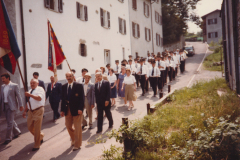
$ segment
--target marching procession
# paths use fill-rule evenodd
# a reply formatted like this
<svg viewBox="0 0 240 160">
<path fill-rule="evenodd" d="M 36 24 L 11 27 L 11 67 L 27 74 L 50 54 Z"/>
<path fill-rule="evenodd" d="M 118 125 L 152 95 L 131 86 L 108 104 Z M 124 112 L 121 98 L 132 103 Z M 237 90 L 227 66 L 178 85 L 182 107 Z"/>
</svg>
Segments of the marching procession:
<svg viewBox="0 0 240 160">
<path fill-rule="evenodd" d="M 31 89 L 27 92 L 24 93 L 27 98 L 27 105 L 24 109 L 19 87 L 17 84 L 11 82 L 11 78 L 9 74 L 5 73 L 1 75 L 2 81 L 4 83 L 1 88 L 1 92 L 0 103 L 2 107 L 2 111 L 5 113 L 7 122 L 7 130 L 5 142 L 2 144 L 6 145 L 9 144 L 12 140 L 19 137 L 21 132 L 17 124 L 14 120 L 14 116 L 18 110 L 18 106 L 20 106 L 20 111 L 24 111 L 22 117 L 27 118 L 27 127 L 34 137 L 34 145 L 32 151 L 38 151 L 44 140 L 44 133 L 41 132 L 42 122 L 44 115 L 44 107 L 47 99 L 49 99 L 50 105 L 53 112 L 53 122 L 55 122 L 61 117 L 65 117 L 65 124 L 71 139 L 71 144 L 73 147 L 73 151 L 79 150 L 82 144 L 82 130 L 88 125 L 89 125 L 88 129 L 92 129 L 93 120 L 92 109 L 96 109 L 97 130 L 96 134 L 102 133 L 103 117 L 107 117 L 109 124 L 109 129 L 113 128 L 114 123 L 111 108 L 116 105 L 116 97 L 121 98 L 128 111 L 135 107 L 133 101 L 137 101 L 137 96 L 135 92 L 137 87 L 141 87 L 142 92 L 141 96 L 144 97 L 146 92 L 149 92 L 149 88 L 152 88 L 153 92 L 153 97 L 156 97 L 158 92 L 161 93 L 165 85 L 174 81 L 179 73 L 183 73 L 185 70 L 185 61 L 187 57 L 187 51 L 177 49 L 176 51 L 170 51 L 166 50 L 162 53 L 158 53 L 157 55 L 148 53 L 146 58 L 137 56 L 134 60 L 130 54 L 129 60 L 122 60 L 120 65 L 119 60 L 115 60 L 115 64 L 112 68 L 110 64 L 108 64 L 104 67 L 97 68 L 95 72 L 95 78 L 94 82 L 91 82 L 92 74 L 89 73 L 87 68 L 81 69 L 82 76 L 77 78 L 73 75 L 77 71 L 73 69 L 65 74 L 67 83 L 63 84 L 54 80 L 54 76 L 50 77 L 51 83 L 48 84 L 45 92 L 44 82 L 39 79 L 39 73 L 34 71 L 33 76 L 30 82 Z M 60 105 L 60 114 L 59 111 L 59 103 Z"/>
</svg>

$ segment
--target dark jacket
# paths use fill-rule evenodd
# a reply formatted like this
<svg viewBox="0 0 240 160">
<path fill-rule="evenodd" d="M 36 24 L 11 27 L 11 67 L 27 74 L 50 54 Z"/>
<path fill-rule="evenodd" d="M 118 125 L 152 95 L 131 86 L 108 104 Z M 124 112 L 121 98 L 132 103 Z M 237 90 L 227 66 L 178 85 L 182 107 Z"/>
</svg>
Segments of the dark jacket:
<svg viewBox="0 0 240 160">
<path fill-rule="evenodd" d="M 69 103 L 70 111 L 72 116 L 77 116 L 78 114 L 78 110 L 79 110 L 83 111 L 84 105 L 84 92 L 82 84 L 75 82 L 73 82 L 72 90 L 71 93 Z M 61 111 L 66 113 L 64 114 L 67 115 L 68 109 L 67 101 L 67 97 L 68 83 L 67 83 L 62 86 L 62 96 Z"/>
<path fill-rule="evenodd" d="M 109 101 L 109 105 L 111 105 L 110 96 L 111 88 L 110 90 L 110 85 L 109 81 L 107 81 L 103 80 L 102 83 L 100 90 L 100 92 L 98 88 L 98 83 L 95 84 L 95 94 L 96 102 L 98 106 L 103 106 L 104 108 L 105 104 L 105 101 Z"/>
<path fill-rule="evenodd" d="M 45 89 L 45 86 L 44 81 L 40 80 L 37 81 L 39 81 L 39 85 L 37 85 L 41 87 L 45 90 L 43 91 L 47 91 Z"/>
<path fill-rule="evenodd" d="M 62 88 L 62 84 L 57 82 L 53 87 L 52 91 L 51 88 L 52 83 L 49 83 L 47 89 L 46 96 L 46 100 L 49 96 L 49 102 L 52 103 L 59 103 L 61 99 Z"/>
</svg>

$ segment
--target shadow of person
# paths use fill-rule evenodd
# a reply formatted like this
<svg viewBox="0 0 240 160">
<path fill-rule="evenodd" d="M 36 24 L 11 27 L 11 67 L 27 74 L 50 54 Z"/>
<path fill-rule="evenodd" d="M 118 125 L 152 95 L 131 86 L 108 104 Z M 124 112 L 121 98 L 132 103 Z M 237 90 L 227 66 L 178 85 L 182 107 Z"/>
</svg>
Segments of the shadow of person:
<svg viewBox="0 0 240 160">
<path fill-rule="evenodd" d="M 65 159 L 70 160 L 76 159 L 75 158 L 76 156 L 81 149 L 80 149 L 76 151 L 72 151 L 72 147 L 69 148 L 60 155 L 56 157 L 53 157 L 49 160 L 67 160 Z"/>
<path fill-rule="evenodd" d="M 9 156 L 9 160 L 18 160 L 22 159 L 27 160 L 33 159 L 31 158 L 39 151 L 32 151 L 32 147 L 34 146 L 34 143 L 31 143 L 27 145 L 17 153 L 14 155 L 10 157 Z"/>
<path fill-rule="evenodd" d="M 104 133 L 100 134 L 95 134 L 90 138 L 89 138 L 87 142 L 89 143 L 84 147 L 88 148 L 93 147 L 95 144 L 104 143 L 106 142 L 108 138 L 107 133 L 107 132 L 111 131 L 111 129 L 107 129 Z"/>
</svg>

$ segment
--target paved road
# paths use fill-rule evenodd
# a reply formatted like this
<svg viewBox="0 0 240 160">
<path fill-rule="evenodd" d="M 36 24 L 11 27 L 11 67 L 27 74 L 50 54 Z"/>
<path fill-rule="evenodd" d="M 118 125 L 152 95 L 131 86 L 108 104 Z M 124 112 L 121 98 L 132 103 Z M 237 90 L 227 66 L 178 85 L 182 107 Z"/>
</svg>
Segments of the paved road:
<svg viewBox="0 0 240 160">
<path fill-rule="evenodd" d="M 33 153 L 31 150 L 33 146 L 33 137 L 28 131 L 26 125 L 26 119 L 21 118 L 16 120 L 17 121 L 22 132 L 22 135 L 18 138 L 14 140 L 6 146 L 0 145 L 0 159 L 3 160 L 9 159 L 12 160 L 28 160 L 32 159 L 37 160 L 48 160 L 61 159 L 66 160 L 74 159 L 89 160 L 97 159 L 101 156 L 103 148 L 109 148 L 111 144 L 120 145 L 116 143 L 115 139 L 106 139 L 106 132 L 111 131 L 108 128 L 108 123 L 107 119 L 104 120 L 103 135 L 96 135 L 96 129 L 97 121 L 94 120 L 93 127 L 95 128 L 91 130 L 85 129 L 83 132 L 83 144 L 80 151 L 72 152 L 70 145 L 71 144 L 69 135 L 65 127 L 65 119 L 63 118 L 60 119 L 55 123 L 52 122 L 52 112 L 47 112 L 45 117 L 43 121 L 42 130 L 45 134 L 44 141 L 39 151 Z M 153 104 L 159 99 L 152 97 L 153 94 L 151 90 L 145 97 L 139 97 L 135 103 L 135 107 L 132 111 L 128 111 L 126 107 L 123 106 L 123 101 L 117 97 L 117 106 L 112 108 L 112 112 L 114 121 L 114 128 L 117 129 L 121 125 L 123 117 L 127 117 L 132 120 L 144 117 L 147 113 L 146 108 L 147 103 Z M 187 59 L 186 66 L 186 71 L 184 74 L 180 74 L 175 81 L 171 83 L 173 89 L 178 89 L 187 86 L 189 82 L 192 78 L 199 66 L 202 60 L 205 55 L 207 48 L 206 44 L 195 42 L 197 43 L 192 43 L 195 47 L 196 55 Z M 1 136 L 4 139 L 5 131 L 4 121 L 2 121 L 0 126 Z M 208 78 L 213 78 L 211 72 L 204 72 L 205 76 L 208 76 Z M 100 142 L 102 140 L 107 140 L 106 143 L 102 143 L 96 144 L 96 142 Z M 196 76 L 196 80 L 203 78 L 199 74 Z M 141 92 L 139 87 L 136 94 L 140 96 Z M 164 89 L 164 94 L 167 94 L 167 86 Z M 94 117 L 96 116 L 95 110 L 93 113 Z M 215 75 L 218 76 L 222 74 L 216 73 Z M 191 82 L 194 83 L 195 79 Z"/>
</svg>

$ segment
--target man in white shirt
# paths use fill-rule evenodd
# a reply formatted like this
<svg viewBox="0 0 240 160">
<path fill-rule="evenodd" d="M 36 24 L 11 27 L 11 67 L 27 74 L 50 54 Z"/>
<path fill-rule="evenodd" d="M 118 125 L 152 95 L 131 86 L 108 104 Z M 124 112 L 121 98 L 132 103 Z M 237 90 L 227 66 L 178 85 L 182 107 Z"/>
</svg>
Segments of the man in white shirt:
<svg viewBox="0 0 240 160">
<path fill-rule="evenodd" d="M 137 71 L 137 69 L 140 65 L 138 60 L 136 59 L 138 58 L 134 59 L 135 63 L 135 70 L 136 68 L 135 72 Z M 136 73 L 135 74 L 135 76 L 137 87 L 139 87 L 139 75 Z"/>
<path fill-rule="evenodd" d="M 151 56 L 149 52 L 148 50 L 147 55 L 147 59 L 146 57 L 147 61 L 149 61 L 147 60 L 151 58 Z"/>
<path fill-rule="evenodd" d="M 129 67 L 130 71 L 131 69 L 131 74 L 135 76 L 136 71 L 135 64 L 133 64 L 131 58 L 129 61 L 128 59 Z"/>
<path fill-rule="evenodd" d="M 170 52 L 171 60 L 171 67 L 173 68 L 172 75 L 172 79 L 175 80 L 175 76 L 176 74 L 175 70 L 176 66 L 176 60 L 175 62 L 173 51 Z"/>
<path fill-rule="evenodd" d="M 166 53 L 164 56 L 164 61 L 166 66 L 165 73 L 165 78 L 164 83 L 167 84 L 167 79 L 168 75 L 169 67 L 168 55 Z"/>
<path fill-rule="evenodd" d="M 173 68 L 175 68 L 175 64 L 174 61 L 170 60 L 173 58 L 170 56 L 168 58 L 169 69 L 168 73 L 169 77 L 169 81 L 172 82 L 173 78 L 173 73 L 175 69 Z"/>
<path fill-rule="evenodd" d="M 182 74 L 184 72 L 185 60 L 185 56 L 183 54 L 183 50 L 180 50 L 179 54 L 180 52 L 180 70 Z"/>
<path fill-rule="evenodd" d="M 147 66 L 143 64 L 144 62 L 144 61 L 142 58 L 140 61 L 140 65 L 137 69 L 137 74 L 139 75 L 141 87 L 142 89 L 142 96 L 144 96 L 145 92 L 144 88 L 145 89 L 146 80 L 149 78 L 147 78 L 148 76 L 148 70 Z"/>
<path fill-rule="evenodd" d="M 158 88 L 160 92 L 161 90 L 161 93 L 164 86 L 165 75 L 166 65 L 164 61 L 163 60 L 164 58 L 159 56 L 158 59 L 158 67 L 160 71 L 161 74 L 159 75 L 161 75 L 158 79 Z"/>
<path fill-rule="evenodd" d="M 37 79 L 32 79 L 30 82 L 31 90 L 30 88 L 29 92 L 25 92 L 25 96 L 29 98 L 29 103 L 27 104 L 24 112 L 23 115 L 24 119 L 26 117 L 26 113 L 28 110 L 28 114 L 27 123 L 28 129 L 34 136 L 34 141 L 35 143 L 33 148 L 32 151 L 36 151 L 39 150 L 40 146 L 43 142 L 44 133 L 41 132 L 42 121 L 43 117 L 45 100 L 45 92 L 43 88 L 38 86 L 39 83 Z M 30 107 L 29 105 L 30 102 Z"/>
<path fill-rule="evenodd" d="M 154 95 L 152 96 L 156 97 L 157 93 L 157 89 L 158 79 L 160 76 L 160 72 L 157 66 L 156 67 L 156 62 L 154 61 L 152 62 L 152 66 L 153 67 L 149 68 L 149 80 L 152 88 L 154 92 Z"/>
<path fill-rule="evenodd" d="M 135 65 L 135 63 L 133 59 L 132 59 L 132 55 L 129 55 L 129 58 L 128 63 L 130 59 L 131 60 L 132 60 L 132 64 Z"/>
<path fill-rule="evenodd" d="M 19 130 L 17 123 L 14 121 L 15 115 L 20 106 L 20 110 L 21 112 L 24 108 L 23 107 L 22 100 L 18 84 L 12 83 L 10 80 L 10 75 L 7 73 L 5 73 L 1 75 L 1 77 L 3 84 L 1 87 L 0 103 L 1 109 L 5 114 L 6 119 L 7 123 L 7 130 L 5 142 L 2 144 L 5 145 L 9 144 L 12 140 L 13 139 L 18 138 L 21 133 L 20 128 Z"/>
<path fill-rule="evenodd" d="M 108 77 L 109 75 L 109 70 L 111 66 L 112 65 L 108 64 L 107 63 L 105 73 Z"/>
<path fill-rule="evenodd" d="M 81 83 L 81 84 L 85 82 L 85 81 L 84 77 L 87 72 L 88 74 L 88 70 L 85 68 L 83 68 L 82 71 L 82 76 L 76 79 L 76 82 Z"/>
<path fill-rule="evenodd" d="M 117 79 L 118 79 L 120 71 L 121 71 L 121 65 L 119 65 L 119 60 L 115 60 L 115 64 L 116 64 L 114 68 L 114 72 L 117 77 Z"/>
</svg>

